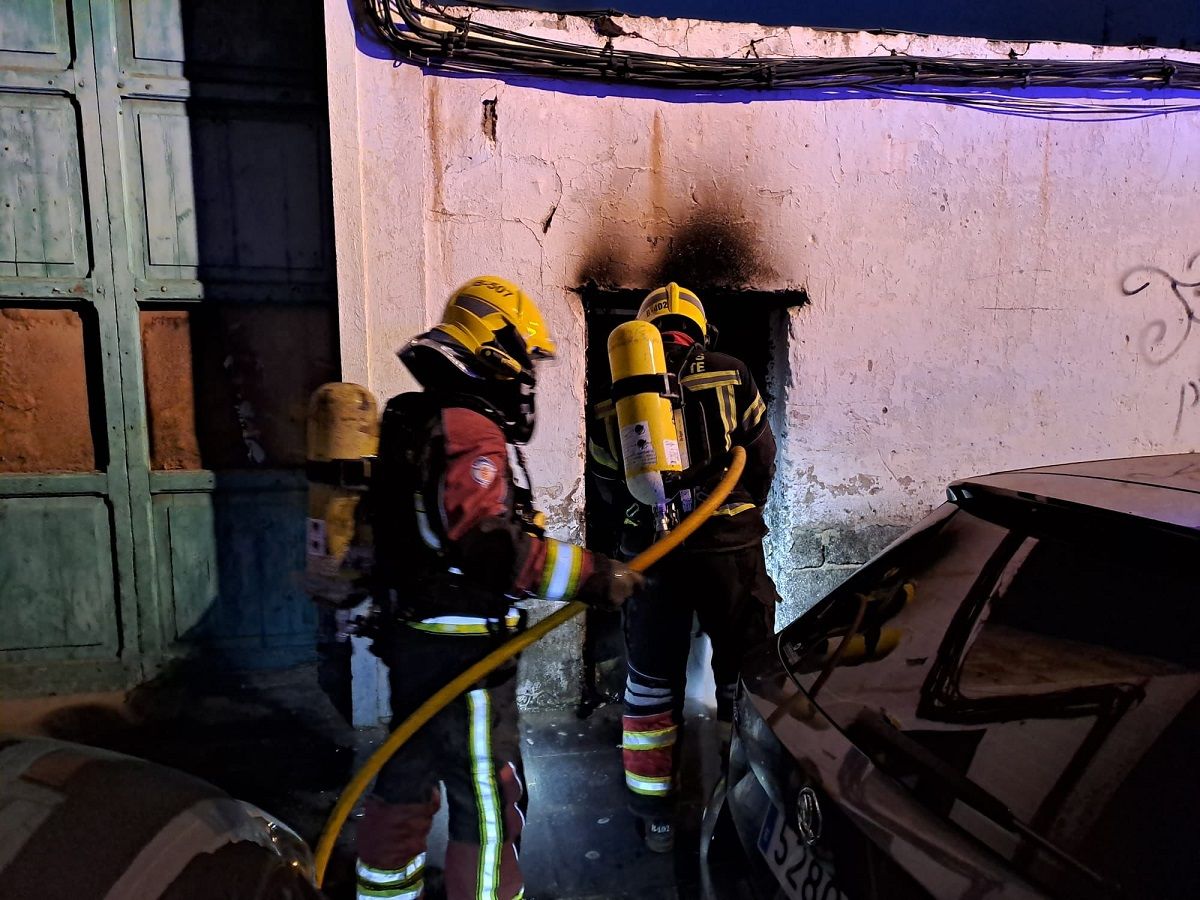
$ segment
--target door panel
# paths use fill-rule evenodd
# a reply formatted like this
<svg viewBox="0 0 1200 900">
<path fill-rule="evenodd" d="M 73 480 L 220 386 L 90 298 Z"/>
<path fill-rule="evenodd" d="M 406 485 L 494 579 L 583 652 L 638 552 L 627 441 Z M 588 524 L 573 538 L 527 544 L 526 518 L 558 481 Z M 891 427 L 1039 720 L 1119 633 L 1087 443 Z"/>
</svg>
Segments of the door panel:
<svg viewBox="0 0 1200 900">
<path fill-rule="evenodd" d="M 0 533 L 4 533 L 4 550 L 0 554 L 0 584 L 6 596 L 20 599 L 4 611 L 8 622 L 0 639 L 0 648 L 10 660 L 65 656 L 73 658 L 116 655 L 118 648 L 118 624 L 115 612 L 110 507 L 102 497 L 74 497 L 0 498 Z"/>
<path fill-rule="evenodd" d="M 222 108 L 205 105 L 193 115 L 193 131 L 196 147 L 198 192 L 206 196 L 206 208 L 198 219 L 205 275 L 210 282 L 232 282 L 231 287 L 261 285 L 253 296 L 243 289 L 237 296 L 255 299 L 297 297 L 293 286 L 313 285 L 327 298 L 332 268 L 327 194 L 312 187 L 326 181 L 326 128 L 312 109 L 286 107 Z"/>
<path fill-rule="evenodd" d="M 129 53 L 123 55 L 122 62 L 143 61 L 150 63 L 182 63 L 184 59 L 184 45 L 181 13 L 179 0 L 138 0 L 138 2 L 122 2 L 122 14 L 119 19 L 123 32 L 130 37 Z M 141 67 L 135 67 L 134 71 L 142 72 Z"/>
<path fill-rule="evenodd" d="M 307 496 L 302 476 L 281 474 L 277 476 L 227 477 L 219 481 L 215 504 L 218 543 L 227 549 L 221 559 L 223 598 L 214 627 L 230 637 L 261 639 L 263 646 L 283 647 L 299 645 L 310 651 L 315 619 L 314 607 L 301 590 L 302 567 L 296 566 L 294 548 L 304 542 L 304 519 L 296 514 Z"/>
<path fill-rule="evenodd" d="M 79 121 L 72 97 L 13 94 L 0 95 L 0 133 L 4 139 L 0 147 L 0 276 L 86 276 L 88 267 L 87 244 L 79 153 L 80 140 Z"/>
<path fill-rule="evenodd" d="M 305 502 L 306 484 L 298 473 L 241 473 L 218 476 L 211 493 L 174 489 L 156 495 L 154 505 L 160 569 L 160 591 L 170 604 L 168 615 L 173 640 L 218 660 L 248 667 L 280 665 L 306 658 L 312 651 L 316 610 L 301 589 L 302 568 L 296 565 L 294 546 L 303 540 L 303 517 L 297 514 Z"/>
<path fill-rule="evenodd" d="M 306 2 L 281 21 L 270 4 L 216 0 L 203 4 L 113 2 L 118 66 L 100 75 L 115 99 L 109 122 L 120 135 L 120 178 L 108 177 L 110 203 L 126 212 L 113 237 L 118 285 L 129 284 L 128 327 L 138 338 L 127 377 L 129 411 L 147 425 L 130 460 L 136 492 L 148 496 L 153 541 L 147 551 L 163 648 L 234 666 L 277 665 L 312 658 L 316 618 L 298 580 L 303 567 L 304 484 L 302 475 L 306 400 L 313 389 L 338 375 L 328 140 L 320 46 L 321 5 Z M 305 55 L 303 42 L 285 44 L 296 27 L 316 34 L 318 53 Z"/>
<path fill-rule="evenodd" d="M 126 163 L 128 172 L 141 173 L 141 178 L 131 178 L 129 194 L 131 205 L 130 235 L 135 269 L 143 276 L 166 279 L 195 278 L 199 261 L 195 220 L 196 214 L 189 123 L 183 104 L 134 101 L 125 105 L 125 121 L 134 131 L 125 145 L 131 156 Z"/>
<path fill-rule="evenodd" d="M 278 0 L 221 0 L 180 4 L 179 0 L 111 0 L 118 9 L 115 22 L 120 71 L 133 76 L 177 78 L 186 74 L 200 84 L 218 78 L 237 85 L 276 85 L 324 87 L 324 71 L 313 62 L 323 63 L 323 25 L 319 4 L 307 0 L 289 5 L 286 15 L 280 14 Z"/>
<path fill-rule="evenodd" d="M 58 72 L 66 70 L 71 64 L 71 46 L 66 0 L 7 0 L 0 8 L 0 69 L 9 68 L 41 69 Z"/>
<path fill-rule="evenodd" d="M 182 493 L 155 495 L 154 507 L 160 595 L 168 604 L 166 617 L 170 639 L 185 642 L 200 634 L 208 625 L 208 618 L 219 600 L 216 541 L 211 498 L 208 493 Z"/>
<path fill-rule="evenodd" d="M 99 110 L 89 4 L 28 0 L 0 7 L 0 687 L 8 690 L 60 690 L 122 683 L 138 666 L 138 628 L 115 292 L 113 288 Z M 47 661 L 88 661 L 88 665 L 46 669 Z"/>
</svg>

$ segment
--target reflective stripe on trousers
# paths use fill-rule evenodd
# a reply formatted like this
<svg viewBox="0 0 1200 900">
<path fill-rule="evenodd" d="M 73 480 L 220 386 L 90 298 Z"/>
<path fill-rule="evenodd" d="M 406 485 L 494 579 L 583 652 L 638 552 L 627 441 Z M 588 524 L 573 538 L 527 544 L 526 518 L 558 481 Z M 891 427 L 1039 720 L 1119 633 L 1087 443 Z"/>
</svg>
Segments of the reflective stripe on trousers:
<svg viewBox="0 0 1200 900">
<path fill-rule="evenodd" d="M 624 700 L 627 708 L 638 713 L 655 714 L 672 709 L 674 705 L 673 691 L 665 679 L 652 678 L 639 674 L 632 668 L 627 676 Z"/>
<path fill-rule="evenodd" d="M 380 898 L 388 900 L 414 900 L 421 895 L 424 885 L 424 869 L 426 854 L 422 852 L 403 867 L 392 869 L 383 869 L 370 866 L 359 860 L 356 867 L 357 899 L 362 900 Z"/>
<path fill-rule="evenodd" d="M 481 900 L 495 900 L 500 882 L 500 867 L 503 842 L 502 811 L 491 751 L 491 703 L 486 689 L 476 689 L 467 694 L 469 714 L 469 737 L 474 785 L 480 820 L 479 825 L 480 848 L 477 878 L 477 897 Z"/>
<path fill-rule="evenodd" d="M 636 793 L 648 796 L 665 796 L 671 793 L 673 785 L 674 753 L 679 730 L 670 711 L 642 716 L 623 716 L 622 758 L 627 788 Z"/>
<path fill-rule="evenodd" d="M 651 777 L 638 775 L 627 770 L 625 774 L 627 787 L 636 793 L 648 796 L 666 796 L 672 791 L 672 776 L 665 776 Z"/>
</svg>

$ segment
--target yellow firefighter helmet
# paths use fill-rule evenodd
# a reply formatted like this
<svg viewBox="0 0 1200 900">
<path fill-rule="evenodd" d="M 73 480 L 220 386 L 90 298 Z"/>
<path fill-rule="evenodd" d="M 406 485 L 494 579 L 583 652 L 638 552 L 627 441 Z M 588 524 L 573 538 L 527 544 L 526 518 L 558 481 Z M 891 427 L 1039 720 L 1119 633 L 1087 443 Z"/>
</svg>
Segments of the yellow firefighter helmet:
<svg viewBox="0 0 1200 900">
<path fill-rule="evenodd" d="M 555 358 L 557 349 L 542 315 L 532 298 L 511 281 L 495 276 L 481 276 L 468 281 L 454 292 L 447 304 L 440 323 L 427 332 L 412 339 L 397 354 L 424 388 L 476 396 L 491 406 L 511 443 L 525 443 L 531 436 L 534 424 L 535 363 Z"/>
<path fill-rule="evenodd" d="M 661 331 L 684 331 L 697 341 L 705 342 L 709 335 L 709 327 L 703 306 L 697 294 L 672 282 L 649 292 L 640 307 L 636 318 L 653 323 Z"/>
<path fill-rule="evenodd" d="M 527 375 L 533 362 L 554 358 L 557 349 L 542 314 L 530 296 L 514 283 L 496 276 L 480 276 L 465 283 L 451 296 L 439 324 L 432 329 L 457 344 L 478 367 L 477 374 L 505 379 Z"/>
</svg>

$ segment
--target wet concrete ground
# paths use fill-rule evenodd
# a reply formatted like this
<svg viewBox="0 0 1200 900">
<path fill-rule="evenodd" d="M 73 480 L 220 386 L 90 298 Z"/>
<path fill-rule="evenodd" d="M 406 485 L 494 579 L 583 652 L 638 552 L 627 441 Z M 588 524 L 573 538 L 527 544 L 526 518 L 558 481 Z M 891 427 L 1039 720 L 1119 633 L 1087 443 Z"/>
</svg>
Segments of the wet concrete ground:
<svg viewBox="0 0 1200 900">
<path fill-rule="evenodd" d="M 530 784 L 530 822 L 523 848 L 528 893 L 537 900 L 602 897 L 623 898 L 687 898 L 699 896 L 699 826 L 705 799 L 718 776 L 718 741 L 709 711 L 694 708 L 685 746 L 691 750 L 686 756 L 680 815 L 680 830 L 674 854 L 653 854 L 646 849 L 626 808 L 626 795 L 620 758 L 620 708 L 609 706 L 599 710 L 582 723 L 570 714 L 539 712 L 525 717 L 526 760 Z M 705 746 L 707 754 L 696 752 Z"/>
<path fill-rule="evenodd" d="M 527 896 L 533 900 L 632 900 L 672 900 L 699 897 L 699 825 L 704 802 L 718 776 L 717 737 L 711 712 L 699 704 L 692 704 L 685 750 L 679 836 L 674 854 L 652 854 L 645 847 L 628 812 L 620 756 L 620 707 L 607 705 L 582 721 L 570 710 L 529 711 L 522 716 L 523 755 L 531 800 L 521 853 Z M 351 839 L 345 839 L 326 891 L 335 900 L 353 896 L 349 875 Z M 446 838 L 446 817 L 444 808 L 436 821 L 430 844 L 429 866 L 438 868 L 443 857 Z M 362 750 L 369 753 L 383 737 L 362 733 Z"/>
</svg>

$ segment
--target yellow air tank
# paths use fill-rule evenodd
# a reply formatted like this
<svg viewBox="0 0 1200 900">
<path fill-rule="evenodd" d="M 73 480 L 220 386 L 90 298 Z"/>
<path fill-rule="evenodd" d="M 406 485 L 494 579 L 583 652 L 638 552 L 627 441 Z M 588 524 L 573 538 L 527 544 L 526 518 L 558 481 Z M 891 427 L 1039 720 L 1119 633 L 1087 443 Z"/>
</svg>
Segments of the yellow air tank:
<svg viewBox="0 0 1200 900">
<path fill-rule="evenodd" d="M 626 484 L 633 497 L 640 503 L 654 507 L 661 523 L 665 521 L 666 492 L 663 473 L 680 472 L 683 467 L 674 413 L 670 398 L 671 390 L 661 335 L 649 321 L 633 320 L 620 325 L 610 334 L 607 345 L 609 362 L 613 385 L 612 396 L 616 408 Z"/>
<path fill-rule="evenodd" d="M 379 418 L 377 402 L 369 390 L 354 383 L 322 384 L 310 398 L 307 426 L 307 474 L 309 483 L 305 579 L 305 589 L 316 600 L 338 606 L 354 605 L 361 596 L 355 584 L 370 565 L 370 530 L 362 520 L 360 502 L 368 485 L 371 460 L 378 452 Z"/>
</svg>

